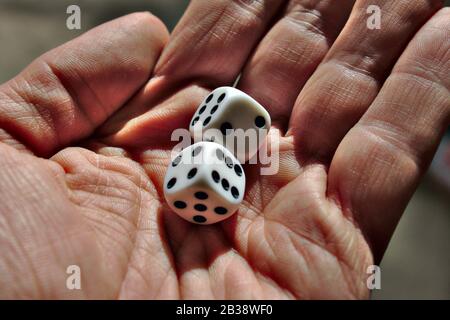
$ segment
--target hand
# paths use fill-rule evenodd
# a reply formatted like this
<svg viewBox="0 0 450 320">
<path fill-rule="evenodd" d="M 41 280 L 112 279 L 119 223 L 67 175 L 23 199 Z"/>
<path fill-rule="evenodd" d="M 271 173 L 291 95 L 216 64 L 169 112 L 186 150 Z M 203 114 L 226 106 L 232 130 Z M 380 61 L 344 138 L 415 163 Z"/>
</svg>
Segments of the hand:
<svg viewBox="0 0 450 320">
<path fill-rule="evenodd" d="M 101 26 L 38 59 L 14 79 L 0 87 L 0 249 L 0 297 L 49 298 L 368 298 L 366 266 L 379 262 L 403 210 L 427 166 L 450 118 L 449 84 L 450 80 L 449 9 L 438 11 L 438 1 L 381 1 L 382 29 L 368 31 L 366 24 L 368 1 L 358 1 L 350 16 L 353 1 L 290 2 L 282 11 L 282 1 L 193 1 L 168 41 L 167 31 L 155 17 L 141 13 L 123 17 Z M 186 128 L 197 105 L 209 90 L 221 85 L 230 85 L 243 69 L 239 87 L 266 106 L 273 120 L 269 139 L 280 137 L 280 169 L 277 175 L 260 176 L 258 165 L 246 165 L 247 194 L 237 214 L 219 225 L 201 226 L 185 222 L 166 207 L 162 193 L 162 182 L 173 144 L 169 139 L 174 128 Z M 75 264 L 81 268 L 82 290 L 66 289 L 66 267 Z M 276 13 L 279 17 L 269 30 Z"/>
</svg>

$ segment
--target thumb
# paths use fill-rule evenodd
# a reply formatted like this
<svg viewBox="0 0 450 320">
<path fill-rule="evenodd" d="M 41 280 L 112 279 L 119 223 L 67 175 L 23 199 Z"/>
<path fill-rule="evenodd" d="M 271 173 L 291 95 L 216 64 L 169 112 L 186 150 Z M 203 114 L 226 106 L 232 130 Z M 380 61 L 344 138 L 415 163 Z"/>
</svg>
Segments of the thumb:
<svg viewBox="0 0 450 320">
<path fill-rule="evenodd" d="M 0 142 L 27 149 L 40 156 L 48 156 L 70 143 L 88 136 L 138 90 L 149 78 L 160 53 L 168 38 L 167 29 L 157 18 L 148 13 L 135 13 L 111 21 L 97 27 L 69 42 L 44 54 L 33 62 L 15 78 L 0 86 Z"/>
</svg>

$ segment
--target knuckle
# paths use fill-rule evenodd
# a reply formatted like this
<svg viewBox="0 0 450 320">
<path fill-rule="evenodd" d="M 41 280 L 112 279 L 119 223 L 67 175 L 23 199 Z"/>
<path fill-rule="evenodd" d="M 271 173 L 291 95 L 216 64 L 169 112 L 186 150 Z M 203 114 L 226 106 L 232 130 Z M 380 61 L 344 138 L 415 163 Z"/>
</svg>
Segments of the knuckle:
<svg viewBox="0 0 450 320">
<path fill-rule="evenodd" d="M 151 41 L 155 42 L 159 45 L 163 46 L 167 41 L 169 36 L 169 32 L 167 28 L 163 22 L 159 18 L 148 11 L 141 12 L 136 12 L 129 15 L 129 21 L 133 22 L 137 29 L 146 33 Z"/>
</svg>

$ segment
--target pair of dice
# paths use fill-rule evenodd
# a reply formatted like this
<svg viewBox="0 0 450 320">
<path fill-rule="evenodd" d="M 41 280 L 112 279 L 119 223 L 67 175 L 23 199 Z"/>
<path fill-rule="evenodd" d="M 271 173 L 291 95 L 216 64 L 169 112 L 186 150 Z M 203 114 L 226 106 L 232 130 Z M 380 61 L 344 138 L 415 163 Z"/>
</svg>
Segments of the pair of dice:
<svg viewBox="0 0 450 320">
<path fill-rule="evenodd" d="M 262 106 L 250 96 L 239 90 L 232 87 L 220 87 L 211 92 L 200 105 L 192 118 L 189 129 L 194 141 L 198 139 L 203 140 L 186 148 L 174 157 L 167 170 L 164 182 L 164 194 L 167 202 L 171 209 L 180 216 L 190 222 L 201 224 L 212 224 L 223 220 L 229 217 L 236 211 L 244 196 L 246 182 L 244 171 L 239 160 L 243 162 L 253 157 L 264 141 L 271 124 L 270 116 Z"/>
</svg>

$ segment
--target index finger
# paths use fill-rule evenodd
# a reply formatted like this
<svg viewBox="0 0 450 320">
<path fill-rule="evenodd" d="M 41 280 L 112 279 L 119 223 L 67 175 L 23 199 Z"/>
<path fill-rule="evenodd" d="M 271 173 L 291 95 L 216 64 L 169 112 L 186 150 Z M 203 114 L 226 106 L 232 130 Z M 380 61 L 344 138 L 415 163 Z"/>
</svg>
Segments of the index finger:
<svg viewBox="0 0 450 320">
<path fill-rule="evenodd" d="M 155 76 L 165 76 L 180 82 L 188 80 L 197 80 L 204 83 L 208 86 L 214 87 L 224 84 L 231 84 L 237 76 L 250 53 L 280 7 L 285 0 L 246 1 L 240 0 L 193 0 L 174 30 L 168 43 L 155 69 Z"/>
</svg>

